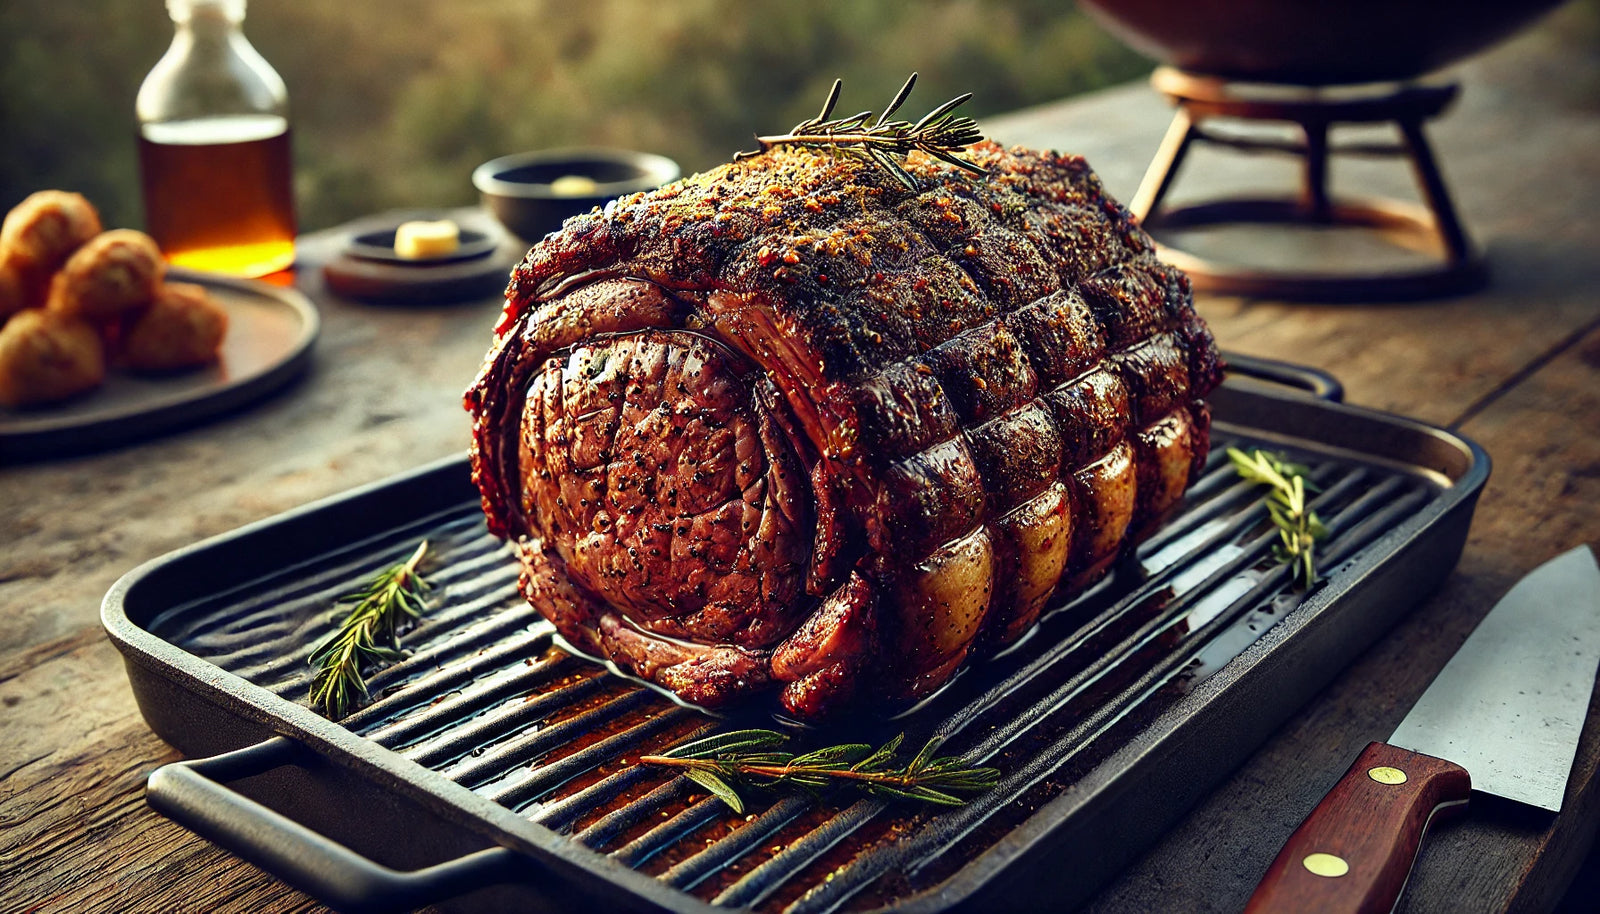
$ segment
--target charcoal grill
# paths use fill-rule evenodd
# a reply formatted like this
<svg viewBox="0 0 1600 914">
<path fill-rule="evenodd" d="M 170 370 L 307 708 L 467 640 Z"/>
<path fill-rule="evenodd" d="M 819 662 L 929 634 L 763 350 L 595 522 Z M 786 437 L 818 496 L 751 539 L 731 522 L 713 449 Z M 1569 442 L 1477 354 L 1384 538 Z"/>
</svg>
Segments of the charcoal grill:
<svg viewBox="0 0 1600 914">
<path fill-rule="evenodd" d="M 1411 421 L 1338 404 L 1338 384 L 1315 372 L 1233 356 L 1234 377 L 1214 394 L 1214 455 L 1179 509 L 1097 586 L 1044 616 L 1033 634 L 902 717 L 798 736 L 815 743 L 906 733 L 911 743 L 942 734 L 946 750 L 1001 769 L 1001 786 L 960 808 L 939 811 L 840 794 L 750 794 L 748 814 L 736 815 L 681 776 L 629 760 L 720 729 L 773 721 L 713 717 L 566 651 L 516 593 L 516 562 L 485 530 L 465 458 L 455 458 L 246 527 L 150 562 L 123 577 L 106 597 L 102 614 L 147 722 L 165 740 L 196 760 L 167 765 L 150 776 L 148 799 L 155 808 L 340 910 L 387 910 L 433 904 L 452 910 L 583 910 L 820 912 L 1057 909 L 1079 903 L 1143 849 L 1455 566 L 1489 465 L 1473 442 Z M 435 545 L 434 608 L 405 639 L 411 655 L 369 679 L 375 702 L 339 722 L 306 708 L 309 647 L 330 629 L 331 600 L 426 539 Z M 1269 556 L 1274 534 L 1255 489 L 1237 479 L 1221 455 L 1228 444 L 1272 446 L 1307 464 L 1322 490 L 1314 505 L 1333 531 L 1320 556 L 1326 581 L 1301 595 Z M 1306 389 L 1299 392 L 1237 376 L 1241 369 Z"/>
</svg>

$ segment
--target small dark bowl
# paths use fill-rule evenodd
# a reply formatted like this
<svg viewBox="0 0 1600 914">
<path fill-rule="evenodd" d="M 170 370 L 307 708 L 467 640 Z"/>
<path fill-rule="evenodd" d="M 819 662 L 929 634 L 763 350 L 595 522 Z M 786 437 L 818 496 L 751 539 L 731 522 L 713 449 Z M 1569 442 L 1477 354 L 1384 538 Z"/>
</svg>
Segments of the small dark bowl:
<svg viewBox="0 0 1600 914">
<path fill-rule="evenodd" d="M 509 155 L 489 161 L 475 169 L 471 178 L 484 204 L 501 224 L 529 244 L 556 230 L 567 219 L 626 194 L 653 189 L 680 177 L 680 168 L 673 160 L 654 154 L 606 148 L 571 148 L 545 150 Z M 579 176 L 596 182 L 592 192 L 574 195 L 554 192 L 551 184 L 564 176 Z"/>
</svg>

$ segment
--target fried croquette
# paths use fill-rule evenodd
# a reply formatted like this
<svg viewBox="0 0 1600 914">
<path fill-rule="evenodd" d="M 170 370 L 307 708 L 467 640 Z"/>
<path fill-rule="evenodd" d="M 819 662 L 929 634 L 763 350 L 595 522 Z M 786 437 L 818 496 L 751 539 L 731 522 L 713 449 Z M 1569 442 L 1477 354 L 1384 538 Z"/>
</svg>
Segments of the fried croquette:
<svg viewBox="0 0 1600 914">
<path fill-rule="evenodd" d="M 91 203 L 80 194 L 57 190 L 45 190 L 31 194 L 9 212 L 0 226 L 0 254 L 21 273 L 47 278 L 56 270 L 80 247 L 102 232 L 100 216 Z"/>
<path fill-rule="evenodd" d="M 28 309 L 14 316 L 0 330 L 0 403 L 10 407 L 30 406 L 62 400 L 98 386 L 104 379 L 106 367 L 101 337 L 94 327 L 79 319 L 41 309 Z"/>
<path fill-rule="evenodd" d="M 51 283 L 47 307 L 51 310 L 97 322 L 109 321 L 145 307 L 155 296 L 165 270 L 158 246 L 149 236 L 135 230 L 117 229 L 102 234 L 87 242 L 70 257 Z"/>
<path fill-rule="evenodd" d="M 134 370 L 156 372 L 193 367 L 214 361 L 227 328 L 228 314 L 216 303 L 202 286 L 184 283 L 169 283 L 162 286 L 150 307 L 136 317 L 125 327 L 119 346 L 118 364 Z"/>
</svg>

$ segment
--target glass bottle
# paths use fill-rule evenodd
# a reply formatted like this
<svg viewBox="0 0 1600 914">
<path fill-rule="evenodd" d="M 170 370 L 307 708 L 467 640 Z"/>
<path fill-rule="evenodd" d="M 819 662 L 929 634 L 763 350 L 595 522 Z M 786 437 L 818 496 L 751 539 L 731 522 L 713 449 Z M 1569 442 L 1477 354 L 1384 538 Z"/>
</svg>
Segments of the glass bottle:
<svg viewBox="0 0 1600 914">
<path fill-rule="evenodd" d="M 173 43 L 144 80 L 136 99 L 141 173 L 147 227 L 169 261 L 180 266 L 241 276 L 260 276 L 289 267 L 294 259 L 295 224 L 287 97 L 284 82 L 241 33 L 246 0 L 166 0 L 175 28 Z"/>
</svg>

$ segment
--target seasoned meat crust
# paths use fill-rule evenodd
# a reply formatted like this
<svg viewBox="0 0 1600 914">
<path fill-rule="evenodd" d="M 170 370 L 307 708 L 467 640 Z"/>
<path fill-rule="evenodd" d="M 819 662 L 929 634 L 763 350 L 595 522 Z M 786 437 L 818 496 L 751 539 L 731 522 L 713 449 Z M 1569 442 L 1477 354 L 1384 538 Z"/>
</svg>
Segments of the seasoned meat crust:
<svg viewBox="0 0 1600 914">
<path fill-rule="evenodd" d="M 465 401 L 474 418 L 473 468 L 491 530 L 518 543 L 524 594 L 572 643 L 709 706 L 774 686 L 791 714 L 816 719 L 863 697 L 914 700 L 941 687 L 970 656 L 1020 638 L 1049 604 L 1101 575 L 1139 529 L 1177 502 L 1206 456 L 1210 420 L 1203 398 L 1221 378 L 1217 352 L 1182 273 L 1155 260 L 1151 241 L 1078 157 L 980 144 L 969 149 L 986 178 L 914 154 L 905 166 L 922 186 L 914 192 L 870 164 L 782 146 L 576 218 L 535 246 L 512 276 L 493 347 Z"/>
</svg>

